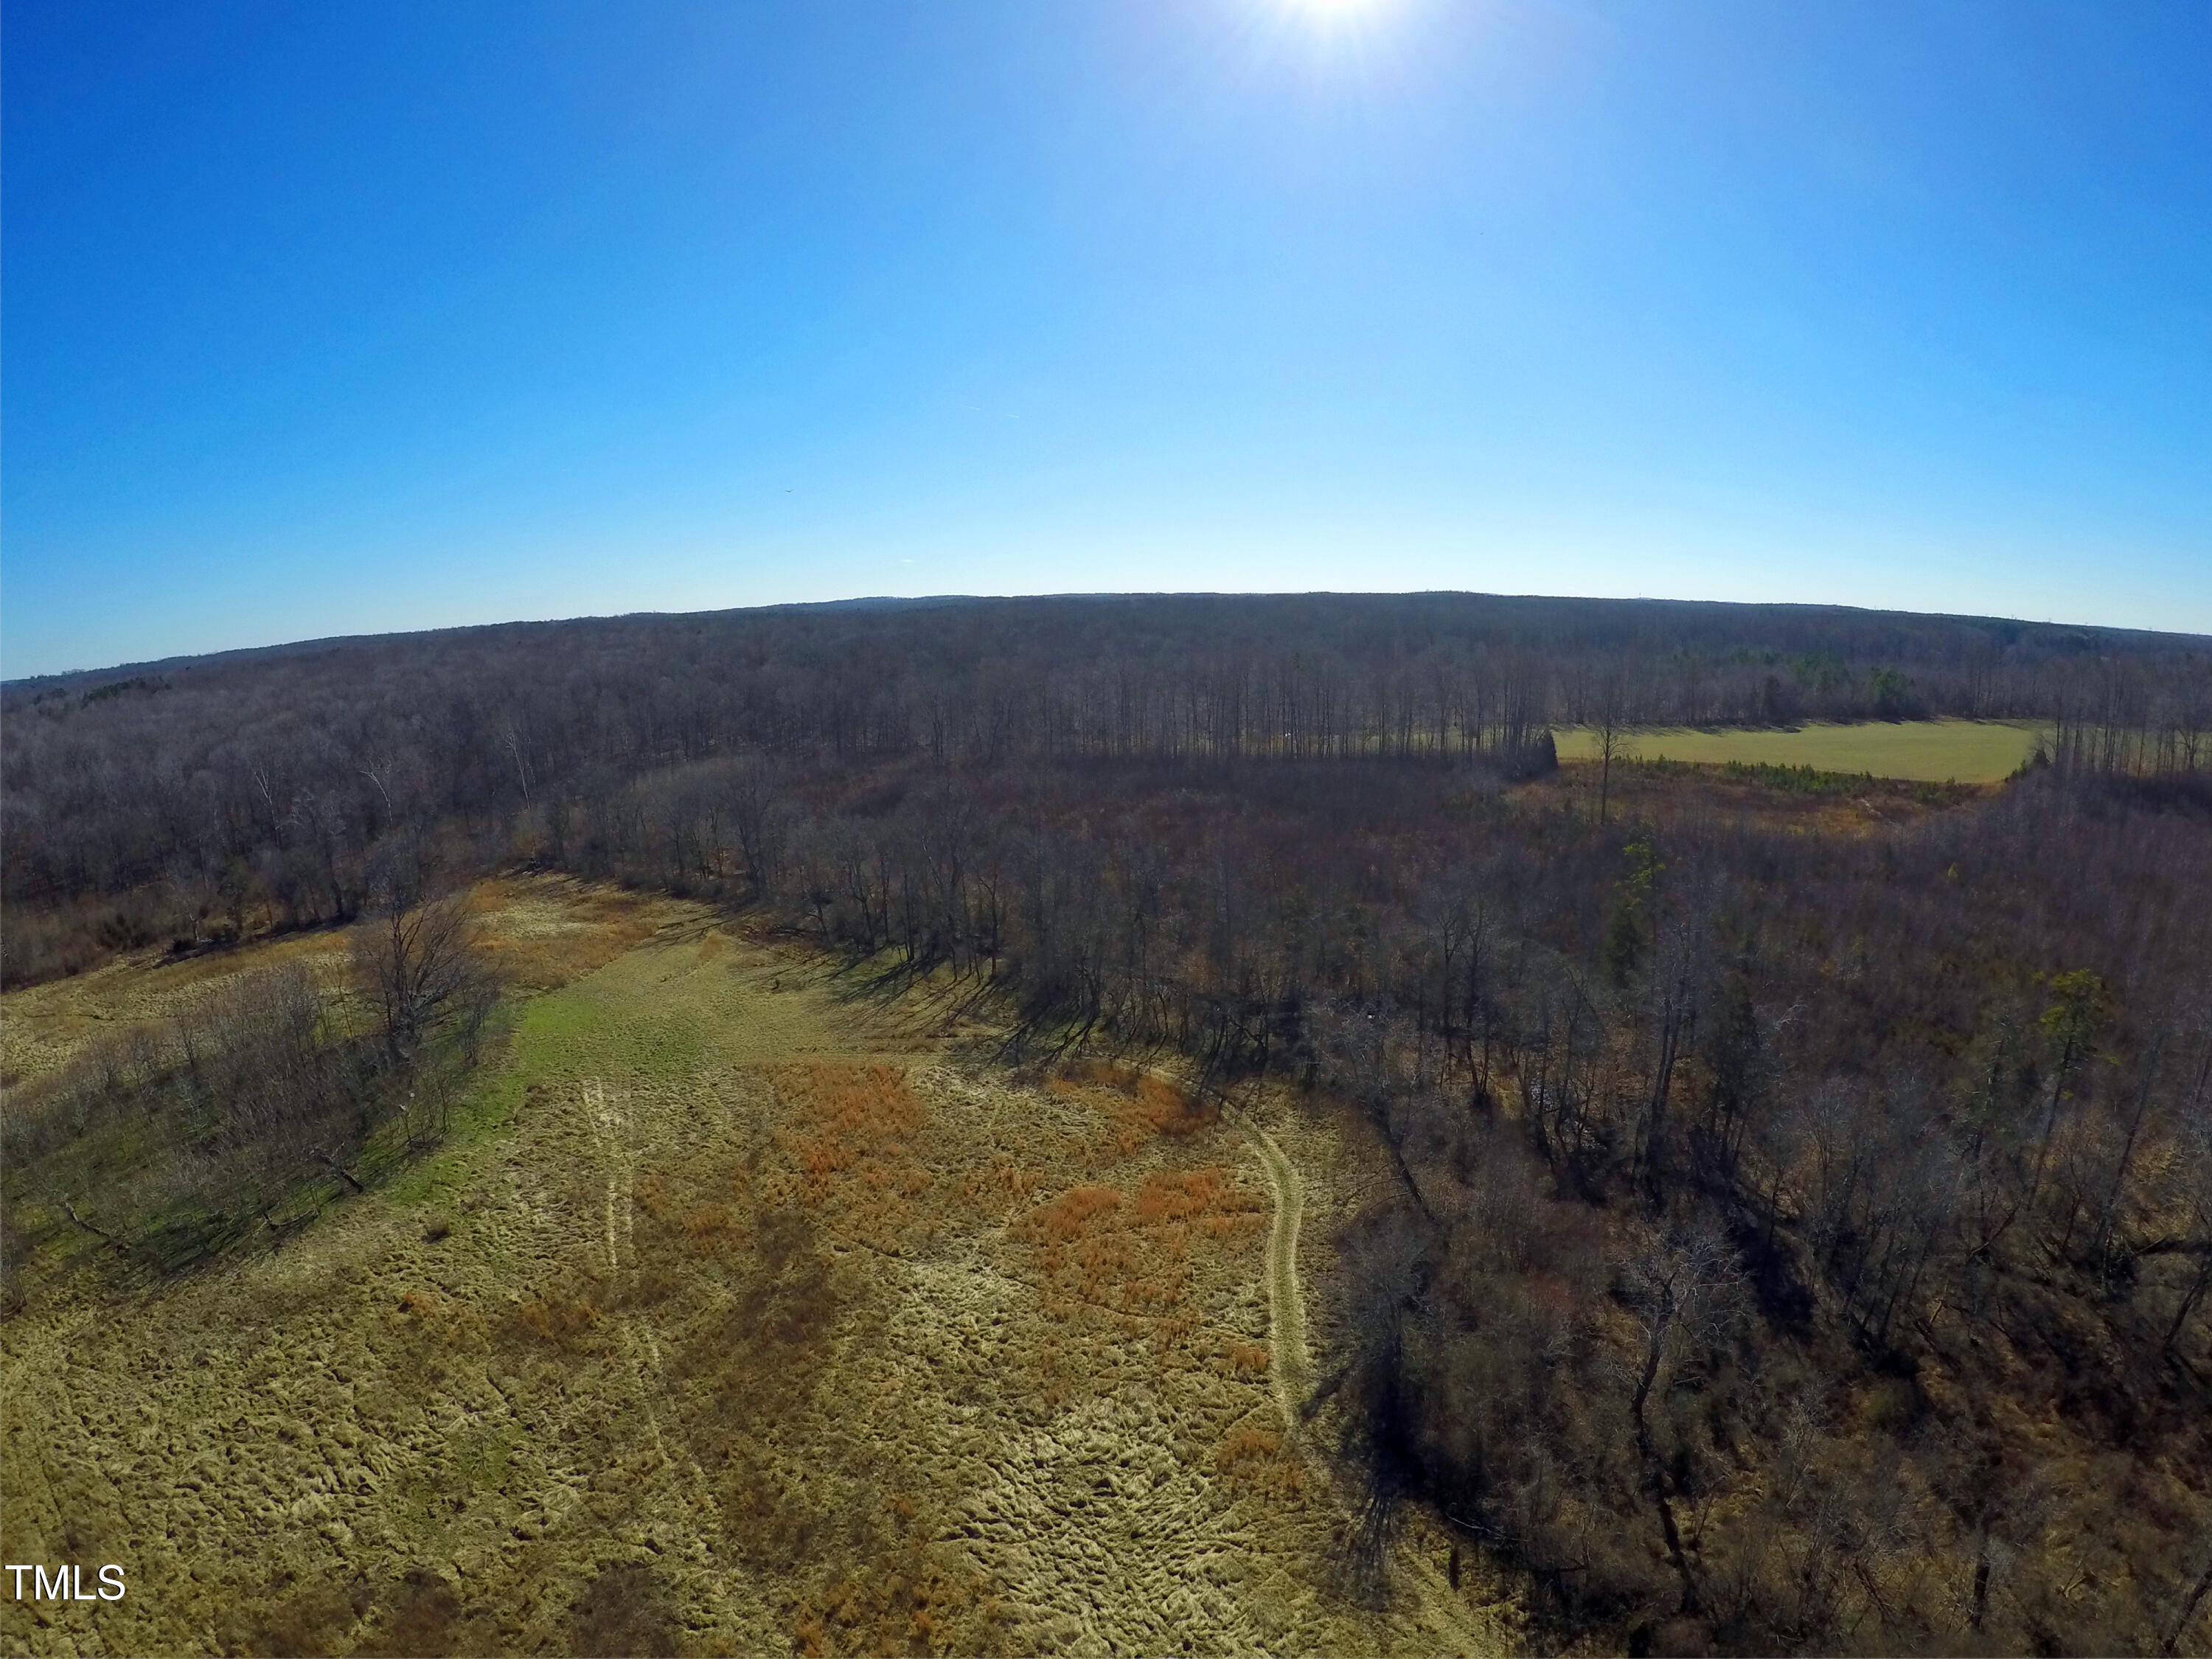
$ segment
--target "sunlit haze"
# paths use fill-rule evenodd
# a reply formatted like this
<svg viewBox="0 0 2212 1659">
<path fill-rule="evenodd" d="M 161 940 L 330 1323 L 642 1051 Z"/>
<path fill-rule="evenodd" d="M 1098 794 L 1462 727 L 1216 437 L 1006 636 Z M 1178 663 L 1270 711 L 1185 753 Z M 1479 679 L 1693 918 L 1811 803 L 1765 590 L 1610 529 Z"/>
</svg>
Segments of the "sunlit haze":
<svg viewBox="0 0 2212 1659">
<path fill-rule="evenodd" d="M 32 2 L 5 12 L 5 539 L 0 668 L 8 677 L 297 638 L 483 621 L 896 594 L 1428 588 L 1826 602 L 2212 631 L 2212 9 L 2187 5 L 1585 3 L 1581 0 L 1139 0 L 1066 5 L 127 6 Z"/>
</svg>

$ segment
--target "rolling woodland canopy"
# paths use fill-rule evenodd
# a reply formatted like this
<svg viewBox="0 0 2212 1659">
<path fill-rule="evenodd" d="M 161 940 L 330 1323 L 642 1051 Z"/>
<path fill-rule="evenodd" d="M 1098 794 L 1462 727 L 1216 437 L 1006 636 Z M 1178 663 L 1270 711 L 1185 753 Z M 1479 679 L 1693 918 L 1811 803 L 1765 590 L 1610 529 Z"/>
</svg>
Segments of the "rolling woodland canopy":
<svg viewBox="0 0 2212 1659">
<path fill-rule="evenodd" d="M 2186 637 L 1817 608 L 1420 595 L 917 601 L 507 626 L 304 645 L 13 684 L 5 690 L 5 899 L 12 908 L 202 883 L 247 884 L 301 921 L 356 908 L 359 860 L 397 827 L 433 821 L 484 836 L 498 821 L 662 769 L 756 751 L 840 765 L 907 757 L 964 769 L 1104 759 L 1203 762 L 1525 755 L 1550 724 L 1765 724 L 1935 715 L 2051 719 L 2077 735 L 2068 751 L 2107 769 L 2194 774 L 2212 762 L 2212 646 Z"/>
</svg>

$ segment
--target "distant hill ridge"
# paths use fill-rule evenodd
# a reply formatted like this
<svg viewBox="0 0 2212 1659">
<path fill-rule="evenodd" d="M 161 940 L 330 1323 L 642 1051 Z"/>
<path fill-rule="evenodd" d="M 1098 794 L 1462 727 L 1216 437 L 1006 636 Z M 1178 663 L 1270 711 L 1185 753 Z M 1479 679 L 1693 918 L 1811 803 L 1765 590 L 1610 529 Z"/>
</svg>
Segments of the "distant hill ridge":
<svg viewBox="0 0 2212 1659">
<path fill-rule="evenodd" d="M 2212 653 L 2212 635 L 1985 617 L 1863 609 L 1841 605 L 1650 599 L 1588 599 L 1439 591 L 1403 594 L 1085 593 L 1030 597 L 880 596 L 694 612 L 653 612 L 477 624 L 386 634 L 336 635 L 0 681 L 7 697 L 56 688 L 82 690 L 108 678 L 173 673 L 340 652 L 436 647 L 439 643 L 634 632 L 641 629 L 747 628 L 781 618 L 899 616 L 964 611 L 1050 623 L 1099 607 L 1141 613 L 1146 621 L 1220 624 L 1235 621 L 1311 629 L 1330 611 L 1337 623 L 1425 627 L 1490 642 L 1619 644 L 1674 635 L 1701 647 L 1767 646 L 1785 650 L 1826 648 L 1853 659 L 1867 655 L 1907 659 L 1978 641 L 2060 655 Z"/>
</svg>

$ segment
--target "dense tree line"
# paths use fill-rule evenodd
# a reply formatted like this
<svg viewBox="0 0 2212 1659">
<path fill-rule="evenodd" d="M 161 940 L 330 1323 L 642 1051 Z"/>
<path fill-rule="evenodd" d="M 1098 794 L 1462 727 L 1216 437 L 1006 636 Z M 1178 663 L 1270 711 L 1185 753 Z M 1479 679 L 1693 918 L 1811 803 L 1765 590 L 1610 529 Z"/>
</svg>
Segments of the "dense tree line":
<svg viewBox="0 0 2212 1659">
<path fill-rule="evenodd" d="M 751 751 L 852 766 L 908 758 L 952 769 L 1098 761 L 1332 760 L 1530 755 L 1552 724 L 1765 722 L 1946 714 L 2066 719 L 2072 757 L 2196 773 L 2211 763 L 2212 662 L 2201 641 L 1825 609 L 1425 596 L 963 601 L 538 624 L 327 643 L 9 685 L 0 783 L 6 848 L 0 966 L 10 983 L 80 967 L 104 949 L 343 920 L 358 912 L 374 851 L 393 835 L 443 834 L 461 856 L 500 857 L 518 818 L 604 802 L 631 779 Z"/>
<path fill-rule="evenodd" d="M 1565 1625 L 1596 1623 L 1662 1648 L 2150 1651 L 2177 1635 L 2202 1591 L 2212 1483 L 2206 1283 L 2212 1275 L 2211 837 L 2202 817 L 2149 811 L 2045 778 L 1896 840 L 1851 847 L 1713 830 L 1625 834 L 1610 889 L 1583 899 L 1579 949 L 1549 917 L 1491 914 L 1485 986 L 1455 1006 L 1419 973 L 1322 1047 L 1324 1069 L 1361 1103 L 1401 1179 L 1348 1233 L 1338 1385 L 1378 1529 L 1395 1503 L 1417 1494 L 1526 1566 Z M 1453 936 L 1439 926 L 1415 959 L 1440 972 Z"/>
</svg>

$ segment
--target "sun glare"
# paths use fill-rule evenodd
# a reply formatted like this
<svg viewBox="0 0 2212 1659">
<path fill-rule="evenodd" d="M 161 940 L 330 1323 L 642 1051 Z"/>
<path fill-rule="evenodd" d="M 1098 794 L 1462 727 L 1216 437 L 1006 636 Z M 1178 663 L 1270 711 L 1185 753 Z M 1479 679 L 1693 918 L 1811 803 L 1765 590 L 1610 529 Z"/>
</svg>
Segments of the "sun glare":
<svg viewBox="0 0 2212 1659">
<path fill-rule="evenodd" d="M 1307 27 L 1334 33 L 1353 28 L 1362 33 L 1385 12 L 1395 9 L 1394 0 L 1273 0 L 1279 13 L 1301 20 Z"/>
<path fill-rule="evenodd" d="M 1253 0 L 1251 15 L 1261 34 L 1273 36 L 1275 47 L 1306 62 L 1308 71 L 1340 87 L 1349 78 L 1361 82 L 1389 79 L 1406 46 L 1406 30 L 1399 27 L 1413 7 L 1408 0 Z"/>
</svg>

